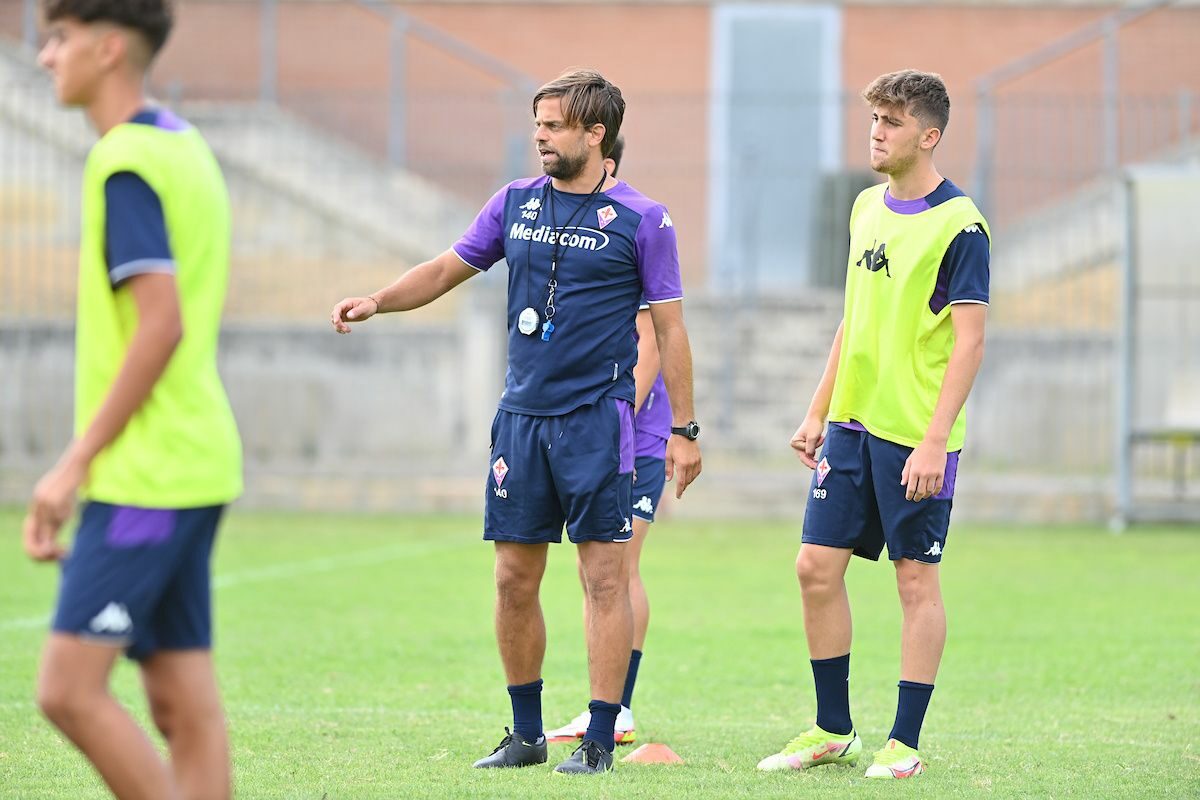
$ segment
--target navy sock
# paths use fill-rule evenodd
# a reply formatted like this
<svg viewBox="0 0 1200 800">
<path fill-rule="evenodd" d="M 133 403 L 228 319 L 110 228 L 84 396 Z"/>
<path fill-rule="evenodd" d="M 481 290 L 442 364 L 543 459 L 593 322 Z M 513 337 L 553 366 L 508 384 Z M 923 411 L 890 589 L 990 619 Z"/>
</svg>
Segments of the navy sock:
<svg viewBox="0 0 1200 800">
<path fill-rule="evenodd" d="M 616 718 L 620 711 L 620 705 L 592 699 L 589 704 L 590 722 L 583 739 L 595 741 L 611 753 L 615 748 L 614 734 Z"/>
<path fill-rule="evenodd" d="M 542 678 L 528 684 L 507 686 L 512 705 L 514 722 L 513 730 L 518 733 L 527 741 L 533 742 L 543 735 L 543 726 L 541 708 L 541 695 L 543 683 Z"/>
<path fill-rule="evenodd" d="M 853 729 L 849 707 L 848 685 L 850 653 L 839 657 L 811 661 L 816 692 L 817 706 L 816 724 L 826 732 L 842 735 L 849 734 Z"/>
<path fill-rule="evenodd" d="M 631 700 L 635 685 L 639 666 L 643 654 L 640 650 L 632 650 L 627 674 L 621 702 L 621 705 L 627 708 L 631 708 Z"/>
<path fill-rule="evenodd" d="M 919 734 L 935 685 L 903 681 L 898 682 L 899 689 L 897 711 L 893 728 L 889 735 L 889 739 L 895 739 L 914 749 L 918 749 Z"/>
</svg>

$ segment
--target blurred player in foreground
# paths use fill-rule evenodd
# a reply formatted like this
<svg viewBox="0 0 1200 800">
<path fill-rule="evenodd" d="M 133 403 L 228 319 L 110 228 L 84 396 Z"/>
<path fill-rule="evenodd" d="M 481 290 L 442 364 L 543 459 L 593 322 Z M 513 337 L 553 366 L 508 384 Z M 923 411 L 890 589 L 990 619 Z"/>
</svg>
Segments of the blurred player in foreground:
<svg viewBox="0 0 1200 800">
<path fill-rule="evenodd" d="M 165 109 L 150 105 L 144 93 L 145 75 L 172 28 L 173 12 L 168 0 L 44 0 L 48 38 L 40 56 L 64 105 L 81 108 L 101 137 L 89 153 L 84 171 L 75 376 L 75 437 L 55 466 L 37 483 L 24 525 L 24 548 L 37 561 L 63 559 L 62 578 L 52 632 L 43 651 L 37 698 L 42 711 L 88 758 L 116 796 L 123 800 L 230 797 L 231 778 L 226 727 L 211 659 L 210 555 L 223 508 L 241 493 L 241 447 L 234 420 L 216 369 L 218 328 L 227 284 L 230 216 L 223 177 L 211 151 L 195 129 Z M 111 671 L 122 650 L 139 664 L 150 712 L 169 748 L 168 762 L 107 690 Z M 73 511 L 77 495 L 85 501 L 72 549 L 66 558 L 55 537 Z"/>
</svg>

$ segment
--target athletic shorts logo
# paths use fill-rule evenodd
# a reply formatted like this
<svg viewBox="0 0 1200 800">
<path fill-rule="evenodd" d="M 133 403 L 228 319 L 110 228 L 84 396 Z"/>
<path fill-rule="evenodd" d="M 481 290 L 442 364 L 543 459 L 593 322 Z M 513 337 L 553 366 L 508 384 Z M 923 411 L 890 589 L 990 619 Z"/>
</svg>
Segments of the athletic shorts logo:
<svg viewBox="0 0 1200 800">
<path fill-rule="evenodd" d="M 936 557 L 941 555 L 943 551 L 939 543 L 935 541 L 930 549 L 923 553 L 928 556 L 934 556 Z"/>
<path fill-rule="evenodd" d="M 654 509 L 653 504 L 648 496 L 642 496 L 639 501 L 632 506 L 632 508 L 648 514 L 654 514 Z"/>
<path fill-rule="evenodd" d="M 115 602 L 109 602 L 104 609 L 90 620 L 89 627 L 92 632 L 99 634 L 125 634 L 132 630 L 132 622 L 125 606 Z"/>
<path fill-rule="evenodd" d="M 624 520 L 624 524 L 618 533 L 623 533 L 632 532 L 632 527 L 630 519 L 627 516 Z"/>
<path fill-rule="evenodd" d="M 501 487 L 509 469 L 503 457 L 499 457 L 492 465 L 492 470 L 495 480 L 497 488 Z"/>
<path fill-rule="evenodd" d="M 831 470 L 827 458 L 823 457 L 816 467 L 817 481 L 817 487 L 821 487 L 825 479 Z"/>
<path fill-rule="evenodd" d="M 618 215 L 611 204 L 602 208 L 597 211 L 598 223 L 601 230 L 616 219 Z"/>
</svg>

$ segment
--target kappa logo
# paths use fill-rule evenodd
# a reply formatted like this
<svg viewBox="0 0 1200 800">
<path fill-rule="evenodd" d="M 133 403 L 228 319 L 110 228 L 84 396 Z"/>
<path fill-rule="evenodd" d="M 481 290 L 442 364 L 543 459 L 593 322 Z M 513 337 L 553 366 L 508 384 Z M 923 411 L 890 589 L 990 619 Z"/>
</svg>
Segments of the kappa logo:
<svg viewBox="0 0 1200 800">
<path fill-rule="evenodd" d="M 886 276 L 890 278 L 889 261 L 886 254 L 886 243 L 880 243 L 878 248 L 865 250 L 862 256 L 856 263 L 857 266 L 862 266 L 872 272 L 876 272 L 882 269 L 885 271 Z"/>
<path fill-rule="evenodd" d="M 620 529 L 619 533 L 623 533 L 632 532 L 632 528 L 630 518 L 624 517 L 624 526 Z"/>
<path fill-rule="evenodd" d="M 603 229 L 617 218 L 618 215 L 612 205 L 607 206 L 598 210 L 597 213 L 599 228 Z"/>
<path fill-rule="evenodd" d="M 826 457 L 823 457 L 816 467 L 817 481 L 817 486 L 821 487 L 825 479 L 831 470 L 832 469 Z"/>
<path fill-rule="evenodd" d="M 973 223 L 965 227 L 964 230 L 965 233 L 981 233 L 982 230 L 978 224 Z"/>
<path fill-rule="evenodd" d="M 535 220 L 541 207 L 541 199 L 534 197 L 528 201 L 520 207 L 522 219 Z"/>
<path fill-rule="evenodd" d="M 104 609 L 90 620 L 89 625 L 90 630 L 95 633 L 122 634 L 130 632 L 133 628 L 131 619 L 125 606 L 115 602 L 109 602 Z"/>
<path fill-rule="evenodd" d="M 923 554 L 930 556 L 940 556 L 943 552 L 941 547 L 939 543 L 935 541 L 930 549 Z"/>
<path fill-rule="evenodd" d="M 632 506 L 632 508 L 648 514 L 654 514 L 654 509 L 653 504 L 648 496 L 642 496 L 639 501 Z"/>
<path fill-rule="evenodd" d="M 660 229 L 673 227 L 673 223 L 667 211 L 664 210 L 663 214 L 662 219 L 659 226 Z"/>
</svg>

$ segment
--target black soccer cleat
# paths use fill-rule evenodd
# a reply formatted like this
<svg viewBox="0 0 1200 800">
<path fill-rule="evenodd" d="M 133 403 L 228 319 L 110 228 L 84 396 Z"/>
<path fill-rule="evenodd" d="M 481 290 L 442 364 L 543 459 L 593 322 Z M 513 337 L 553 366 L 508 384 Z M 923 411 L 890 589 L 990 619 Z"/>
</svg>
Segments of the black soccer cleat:
<svg viewBox="0 0 1200 800">
<path fill-rule="evenodd" d="M 585 738 L 570 757 L 556 766 L 553 772 L 567 774 L 587 774 L 608 772 L 613 770 L 613 754 L 595 741 Z"/>
<path fill-rule="evenodd" d="M 506 735 L 490 755 L 475 762 L 474 768 L 526 767 L 547 762 L 547 748 L 545 736 L 541 736 L 535 741 L 527 741 L 520 733 L 505 728 Z"/>
</svg>

